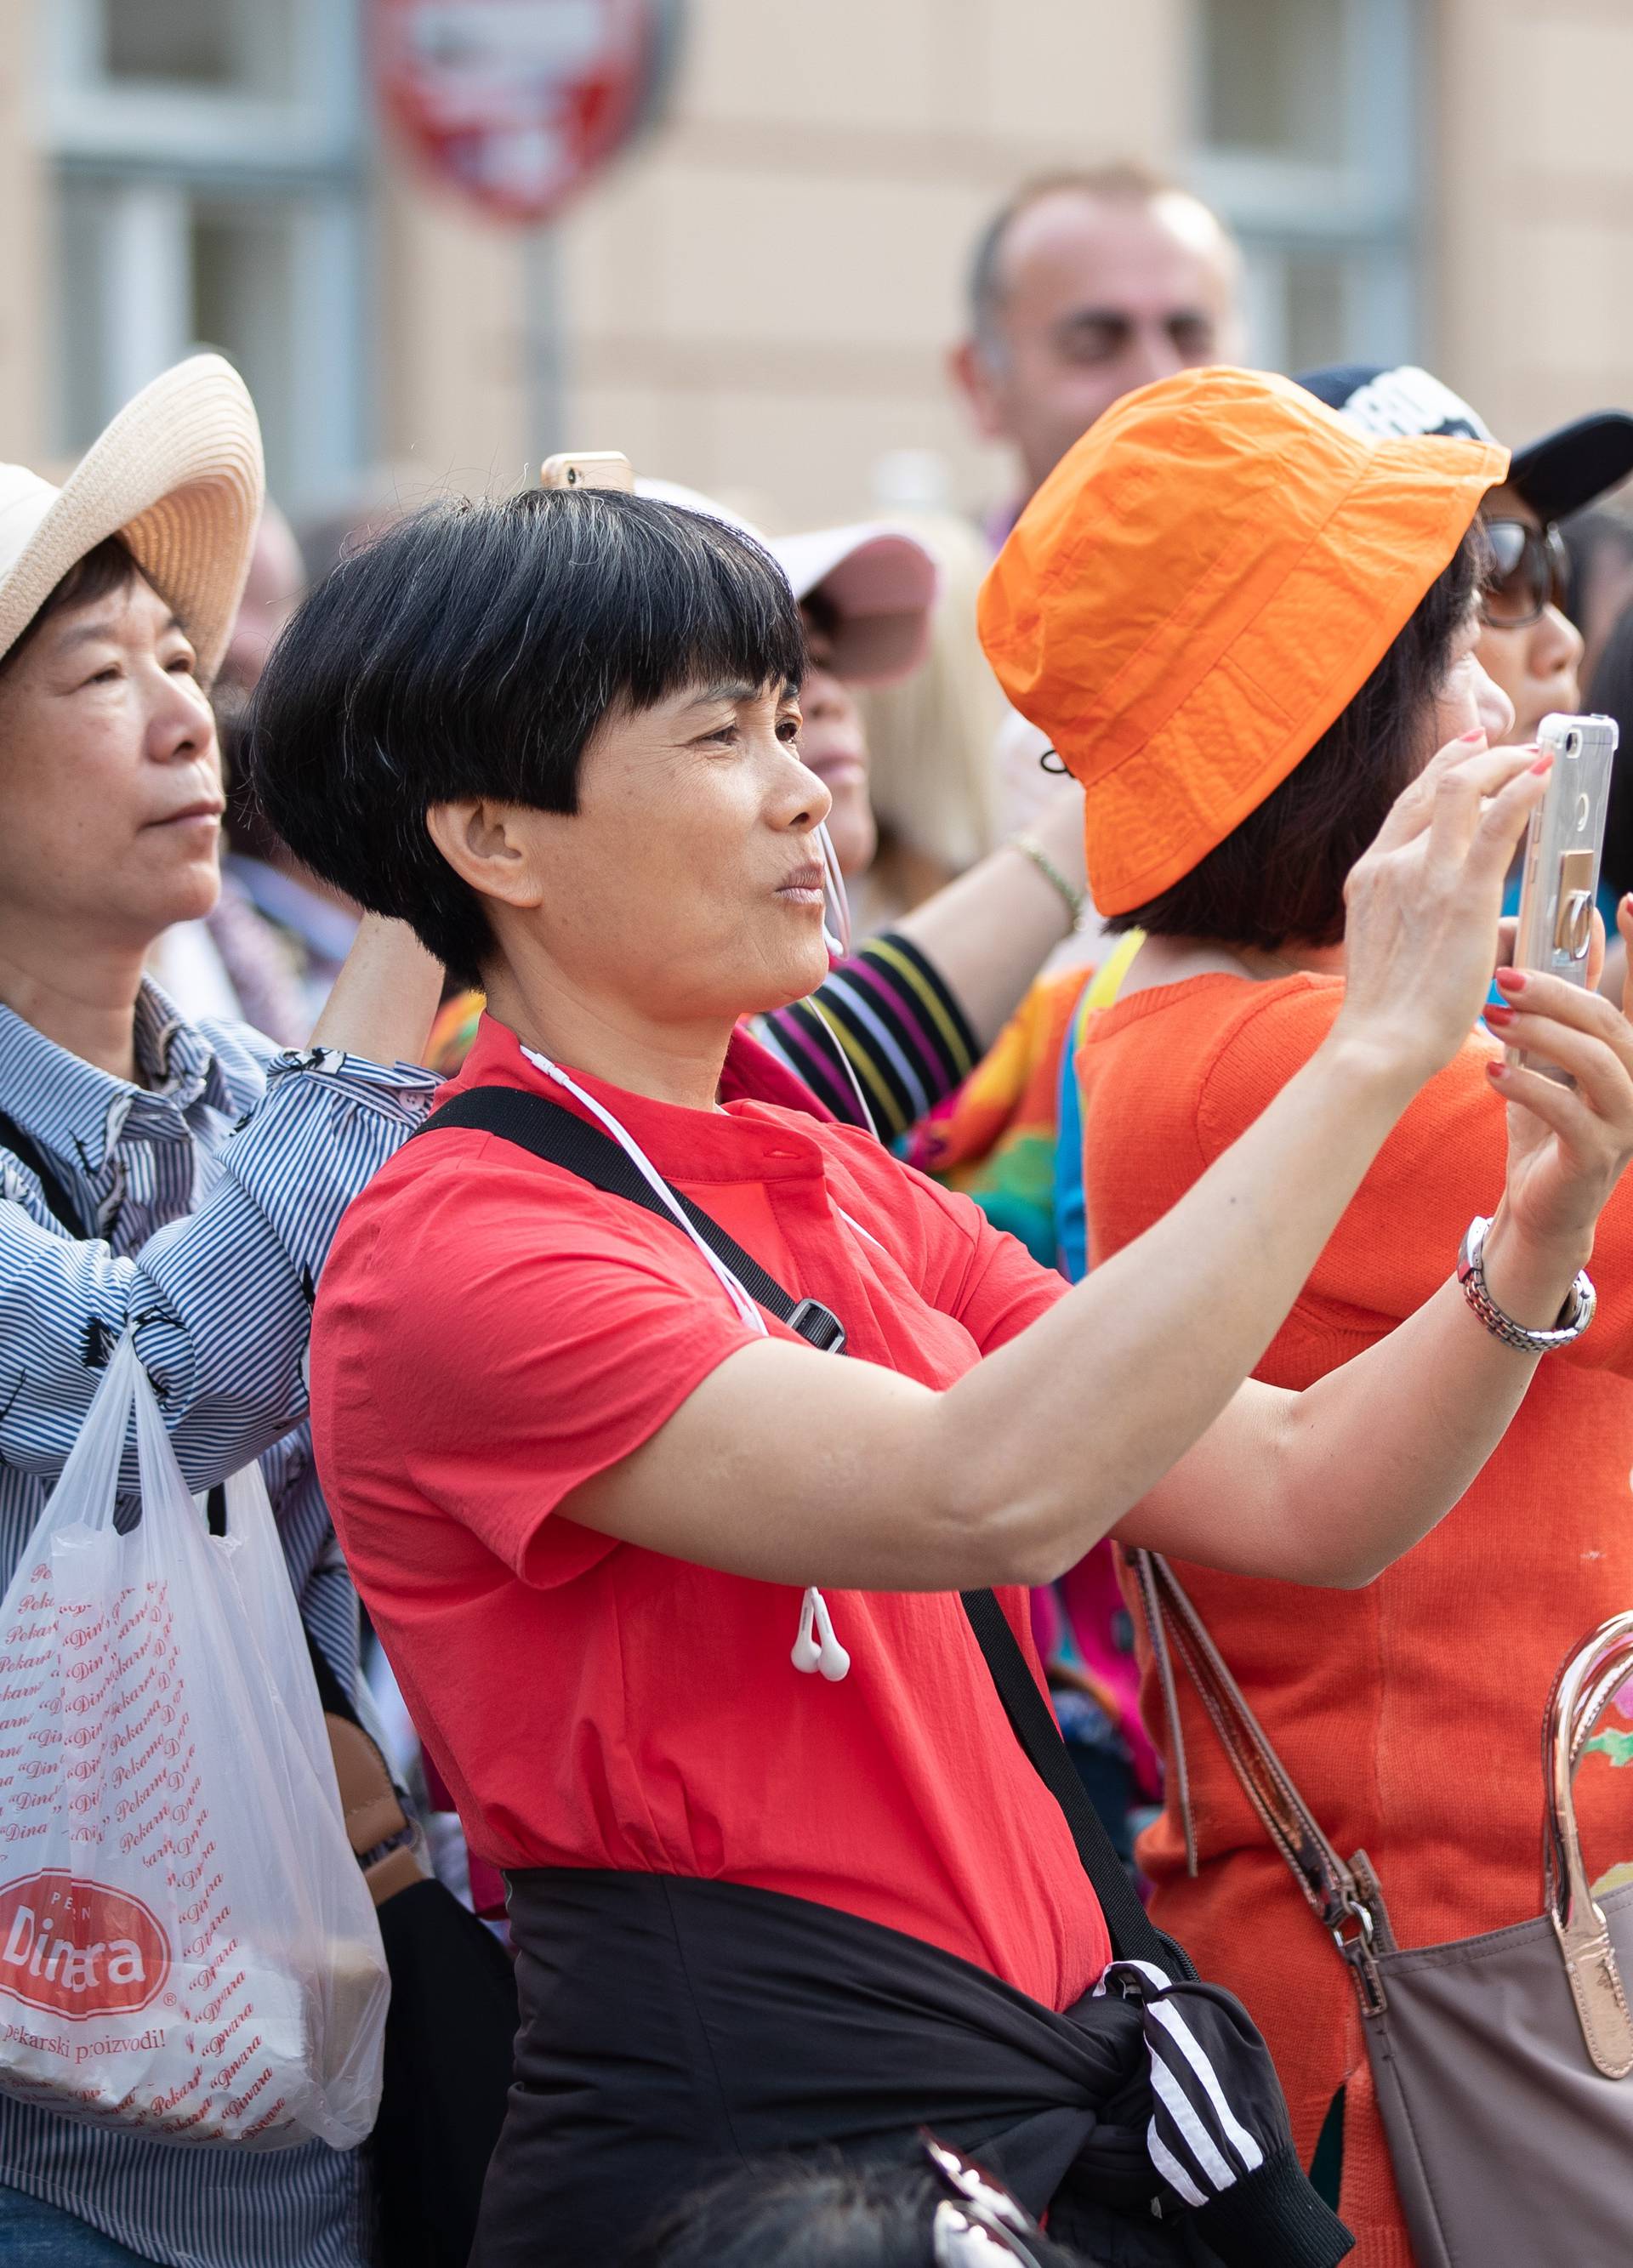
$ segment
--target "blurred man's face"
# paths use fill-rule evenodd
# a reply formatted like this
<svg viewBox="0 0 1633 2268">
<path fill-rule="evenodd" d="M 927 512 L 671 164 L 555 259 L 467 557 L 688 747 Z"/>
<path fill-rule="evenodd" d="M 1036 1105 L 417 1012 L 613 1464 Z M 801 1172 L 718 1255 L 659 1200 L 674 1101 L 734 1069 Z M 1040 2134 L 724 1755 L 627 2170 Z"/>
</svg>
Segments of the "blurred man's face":
<svg viewBox="0 0 1633 2268">
<path fill-rule="evenodd" d="M 1038 199 L 1011 223 L 1001 251 L 997 339 L 967 342 L 954 355 L 954 371 L 984 436 L 1013 445 L 1030 494 L 1096 419 L 1125 394 L 1186 367 L 1239 358 L 1241 343 L 1236 305 L 1237 254 L 1215 218 L 1198 201 L 1176 193 L 1154 198 L 1102 197 L 1067 189 Z"/>
</svg>

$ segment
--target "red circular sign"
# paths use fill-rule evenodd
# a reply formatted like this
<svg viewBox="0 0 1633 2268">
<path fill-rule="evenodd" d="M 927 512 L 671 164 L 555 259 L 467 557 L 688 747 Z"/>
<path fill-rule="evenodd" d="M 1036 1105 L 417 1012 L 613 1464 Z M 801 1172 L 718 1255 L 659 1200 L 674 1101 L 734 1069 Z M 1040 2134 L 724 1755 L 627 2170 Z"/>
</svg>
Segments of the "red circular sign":
<svg viewBox="0 0 1633 2268">
<path fill-rule="evenodd" d="M 72 1877 L 66 1870 L 46 1870 L 0 1886 L 0 1990 L 37 2009 L 76 2018 L 135 2012 L 146 2005 L 162 1987 L 171 1965 L 168 1940 L 157 1918 L 143 1902 L 114 1888 Z"/>
<path fill-rule="evenodd" d="M 494 213 L 516 221 L 538 223 L 551 216 L 617 148 L 640 122 L 658 65 L 663 0 L 374 0 L 375 64 L 387 107 L 436 172 Z"/>
</svg>

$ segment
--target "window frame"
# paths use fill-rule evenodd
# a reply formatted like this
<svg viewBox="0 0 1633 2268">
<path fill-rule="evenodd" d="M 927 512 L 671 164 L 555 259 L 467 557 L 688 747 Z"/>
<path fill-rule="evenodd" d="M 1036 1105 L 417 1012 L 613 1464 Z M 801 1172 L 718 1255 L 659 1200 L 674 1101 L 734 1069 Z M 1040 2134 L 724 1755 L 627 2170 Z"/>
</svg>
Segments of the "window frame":
<svg viewBox="0 0 1633 2268">
<path fill-rule="evenodd" d="M 1202 18 L 1209 0 L 1193 0 L 1192 175 L 1198 190 L 1239 236 L 1248 264 L 1244 295 L 1255 357 L 1272 367 L 1287 367 L 1287 276 L 1289 264 L 1302 257 L 1324 256 L 1341 262 L 1344 339 L 1334 359 L 1365 359 L 1390 364 L 1415 358 L 1422 326 L 1421 117 L 1427 40 L 1417 0 L 1341 0 L 1346 154 L 1328 165 L 1207 143 L 1206 36 Z"/>
<path fill-rule="evenodd" d="M 100 294 L 104 363 L 91 388 L 107 416 L 142 382 L 197 343 L 191 316 L 188 241 L 196 207 L 243 205 L 289 231 L 289 325 L 299 334 L 283 401 L 267 405 L 269 431 L 286 434 L 285 463 L 272 468 L 280 498 L 295 512 L 324 506 L 359 476 L 366 460 L 367 410 L 376 388 L 368 298 L 373 222 L 369 202 L 361 0 L 292 0 L 296 91 L 287 99 L 157 81 L 132 85 L 112 80 L 100 69 L 101 8 L 120 0 L 54 0 L 43 10 L 41 142 L 62 193 L 103 201 L 109 245 L 93 288 Z M 64 421 L 85 405 L 62 383 L 54 390 Z M 92 437 L 78 430 L 55 436 L 63 453 L 77 452 Z M 57 356 L 70 351 L 67 320 L 57 325 Z M 135 267 L 118 266 L 118 239 Z"/>
</svg>

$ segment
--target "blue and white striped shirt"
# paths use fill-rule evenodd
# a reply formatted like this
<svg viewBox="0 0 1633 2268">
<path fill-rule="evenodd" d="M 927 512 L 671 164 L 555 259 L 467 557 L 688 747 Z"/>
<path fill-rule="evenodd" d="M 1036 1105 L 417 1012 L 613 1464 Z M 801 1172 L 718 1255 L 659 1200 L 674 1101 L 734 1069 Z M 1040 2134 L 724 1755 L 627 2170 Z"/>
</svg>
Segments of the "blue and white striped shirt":
<svg viewBox="0 0 1633 2268">
<path fill-rule="evenodd" d="M 259 1455 L 304 1622 L 344 1683 L 356 1679 L 357 1605 L 319 1488 L 306 1419 L 306 1358 L 312 1292 L 343 1209 L 424 1116 L 438 1083 L 428 1072 L 328 1052 L 284 1057 L 244 1027 L 188 1025 L 151 983 L 137 1001 L 134 1044 L 144 1086 L 131 1086 L 78 1058 L 0 1007 L 0 1109 L 44 1155 L 98 1241 L 76 1241 L 55 1221 L 34 1171 L 0 1142 L 0 1590 L 5 1586 L 86 1413 L 108 1349 L 130 1324 L 188 1481 L 201 1491 Z M 0 2095 L 0 2182 L 38 2195 L 169 2268 L 357 2268 L 366 2257 L 367 2212 L 358 2158 L 318 2142 L 282 2153 L 195 2151 L 93 2129 Z"/>
</svg>

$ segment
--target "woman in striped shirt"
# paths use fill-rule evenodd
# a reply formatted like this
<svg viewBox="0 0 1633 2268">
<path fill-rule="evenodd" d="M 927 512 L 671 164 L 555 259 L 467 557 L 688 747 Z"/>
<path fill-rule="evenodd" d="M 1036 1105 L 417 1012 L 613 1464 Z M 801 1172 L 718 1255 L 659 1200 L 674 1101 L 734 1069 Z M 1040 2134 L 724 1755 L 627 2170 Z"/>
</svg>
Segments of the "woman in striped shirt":
<svg viewBox="0 0 1633 2268">
<path fill-rule="evenodd" d="M 84 1421 L 112 1345 L 132 1330 L 189 1484 L 203 1491 L 259 1456 L 306 1628 L 344 1686 L 357 1675 L 358 1609 L 314 1470 L 307 1431 L 306 1362 L 311 1300 L 339 1214 L 422 1117 L 436 1082 L 405 1061 L 423 1052 L 441 972 L 398 924 L 367 922 L 305 1055 L 286 1056 L 242 1026 L 188 1025 L 144 971 L 144 955 L 166 925 L 206 914 L 216 897 L 222 777 L 207 688 L 235 613 L 261 499 L 261 451 L 254 409 L 239 378 L 217 357 L 199 357 L 160 378 L 122 413 L 60 493 L 18 467 L 0 466 L 0 1590 L 4 1588 Z M 313 2143 L 277 2152 L 195 2152 L 86 2125 L 5 2094 L 0 2062 L 0 2257 L 57 2268 L 362 2268 L 371 2221 L 360 2156 Z M 0 1808 L 0 1875 L 14 1824 Z"/>
</svg>

